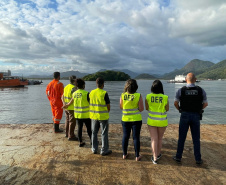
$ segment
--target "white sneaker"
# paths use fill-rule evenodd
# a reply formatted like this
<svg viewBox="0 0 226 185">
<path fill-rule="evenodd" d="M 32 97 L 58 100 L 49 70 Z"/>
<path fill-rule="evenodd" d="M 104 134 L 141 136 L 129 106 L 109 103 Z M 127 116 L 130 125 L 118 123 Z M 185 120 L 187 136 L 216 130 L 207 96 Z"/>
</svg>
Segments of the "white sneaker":
<svg viewBox="0 0 226 185">
<path fill-rule="evenodd" d="M 155 161 L 153 156 L 152 155 L 151 159 L 153 163 L 154 164 L 158 164 L 156 159 L 156 161 Z"/>
</svg>

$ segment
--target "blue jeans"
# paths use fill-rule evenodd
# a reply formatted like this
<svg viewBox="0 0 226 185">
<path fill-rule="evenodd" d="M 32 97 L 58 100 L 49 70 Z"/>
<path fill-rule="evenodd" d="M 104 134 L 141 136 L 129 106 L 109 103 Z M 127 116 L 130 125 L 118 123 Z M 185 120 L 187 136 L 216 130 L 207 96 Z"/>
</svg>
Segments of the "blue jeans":
<svg viewBox="0 0 226 185">
<path fill-rule="evenodd" d="M 189 127 L 190 126 L 191 133 L 193 142 L 194 150 L 194 154 L 196 162 L 201 160 L 200 145 L 200 114 L 195 112 L 182 112 L 181 114 L 179 126 L 179 136 L 177 150 L 176 157 L 180 159 L 182 158 L 183 151 L 186 138 Z"/>
<path fill-rule="evenodd" d="M 136 157 L 139 157 L 140 147 L 140 132 L 142 124 L 142 121 L 127 122 L 121 121 L 123 129 L 122 147 L 123 151 L 123 155 L 127 155 L 128 144 L 130 136 L 131 130 L 132 130 L 134 145 L 135 153 Z"/>
<path fill-rule="evenodd" d="M 102 143 L 102 147 L 100 152 L 101 154 L 107 152 L 109 150 L 108 133 L 109 127 L 108 120 L 92 120 L 92 150 L 93 152 L 97 152 L 98 150 L 98 133 L 100 126 L 101 128 L 101 133 Z"/>
</svg>

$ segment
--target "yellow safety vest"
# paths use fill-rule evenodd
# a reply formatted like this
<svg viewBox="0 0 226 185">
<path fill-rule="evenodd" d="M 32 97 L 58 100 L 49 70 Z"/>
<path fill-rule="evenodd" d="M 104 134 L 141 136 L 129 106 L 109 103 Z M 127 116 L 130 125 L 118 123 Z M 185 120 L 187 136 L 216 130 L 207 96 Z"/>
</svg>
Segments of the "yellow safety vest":
<svg viewBox="0 0 226 185">
<path fill-rule="evenodd" d="M 106 93 L 107 92 L 102 89 L 97 88 L 97 89 L 91 91 L 89 97 L 90 95 L 90 118 L 96 120 L 108 120 L 109 118 L 109 114 L 106 103 L 104 99 Z"/>
<path fill-rule="evenodd" d="M 141 113 L 140 112 L 138 108 L 139 107 L 140 93 L 128 94 L 130 93 L 124 92 L 126 93 L 122 93 L 121 97 L 123 105 L 122 116 L 122 121 L 128 122 L 141 121 L 142 119 Z"/>
<path fill-rule="evenodd" d="M 165 108 L 168 102 L 168 96 L 163 94 L 157 94 L 151 93 L 147 95 L 146 98 L 147 101 L 149 106 L 147 122 L 148 125 L 158 127 L 166 127 L 168 124 L 167 114 Z"/>
<path fill-rule="evenodd" d="M 80 89 L 78 89 L 78 90 L 74 92 L 72 96 L 73 96 L 74 102 L 74 117 L 77 118 L 81 119 L 88 118 L 89 118 L 89 103 L 87 99 L 87 96 L 88 92 L 84 90 Z"/>
<path fill-rule="evenodd" d="M 64 89 L 64 97 L 63 95 L 64 101 L 65 103 L 69 103 L 71 100 L 72 96 L 71 92 L 72 90 L 75 86 L 71 84 L 68 84 Z M 68 106 L 67 110 L 74 110 L 74 107 L 72 103 L 70 106 Z"/>
</svg>

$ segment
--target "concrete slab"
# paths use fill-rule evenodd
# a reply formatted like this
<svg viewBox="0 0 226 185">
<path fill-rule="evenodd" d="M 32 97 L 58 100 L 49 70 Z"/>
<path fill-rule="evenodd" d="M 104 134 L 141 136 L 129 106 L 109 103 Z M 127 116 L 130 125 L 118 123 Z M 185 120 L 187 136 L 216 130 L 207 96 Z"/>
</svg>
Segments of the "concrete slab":
<svg viewBox="0 0 226 185">
<path fill-rule="evenodd" d="M 122 159 L 121 139 L 122 141 L 122 128 L 120 124 L 110 124 L 109 131 L 110 149 L 114 152 L 108 156 L 102 156 L 98 154 L 92 154 L 88 137 L 84 128 L 83 135 L 86 145 L 80 148 L 77 141 L 68 141 L 63 134 L 57 134 L 53 133 L 52 124 L 5 124 L 0 126 L 0 133 L 1 137 L 0 142 L 0 184 L 12 184 L 19 185 L 23 184 L 56 185 L 79 184 L 104 184 L 108 185 L 115 184 L 145 184 L 226 184 L 226 125 L 201 125 L 201 147 L 204 164 L 200 167 L 196 166 L 193 154 L 193 147 L 190 132 L 186 141 L 182 165 L 176 164 L 172 159 L 177 147 L 178 125 L 174 124 L 169 125 L 164 136 L 163 143 L 162 157 L 158 165 L 153 165 L 150 159 L 152 155 L 150 145 L 150 138 L 147 126 L 143 124 L 141 132 L 141 151 L 142 159 L 138 162 L 135 161 L 135 157 L 132 138 L 130 139 L 128 152 L 130 153 L 127 160 Z"/>
</svg>

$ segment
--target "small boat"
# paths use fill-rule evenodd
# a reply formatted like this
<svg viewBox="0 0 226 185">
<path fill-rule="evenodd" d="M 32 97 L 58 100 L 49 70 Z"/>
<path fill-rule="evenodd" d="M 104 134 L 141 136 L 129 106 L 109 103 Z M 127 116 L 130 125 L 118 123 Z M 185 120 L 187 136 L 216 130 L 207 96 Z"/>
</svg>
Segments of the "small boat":
<svg viewBox="0 0 226 185">
<path fill-rule="evenodd" d="M 0 72 L 0 87 L 25 87 L 23 86 L 28 85 L 28 80 L 21 78 L 17 76 L 11 76 L 11 71 L 7 71 L 9 72 L 7 73 Z"/>
<path fill-rule="evenodd" d="M 41 81 L 37 80 L 29 80 L 28 83 L 28 85 L 39 85 L 43 83 L 41 79 Z"/>
</svg>

